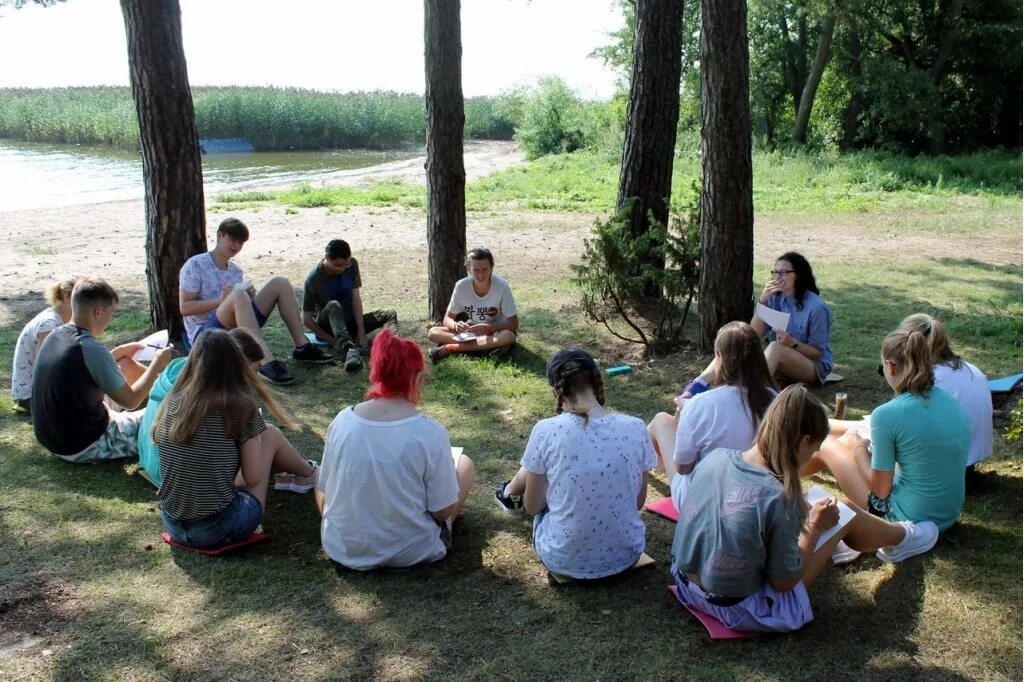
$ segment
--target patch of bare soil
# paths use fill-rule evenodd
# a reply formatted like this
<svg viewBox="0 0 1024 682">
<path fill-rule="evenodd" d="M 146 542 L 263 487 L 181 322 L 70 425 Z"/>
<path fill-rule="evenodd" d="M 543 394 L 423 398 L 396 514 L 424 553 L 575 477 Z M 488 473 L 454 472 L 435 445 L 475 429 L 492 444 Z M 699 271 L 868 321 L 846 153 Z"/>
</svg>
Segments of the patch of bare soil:
<svg viewBox="0 0 1024 682">
<path fill-rule="evenodd" d="M 0 659 L 44 646 L 60 624 L 73 620 L 81 614 L 80 602 L 71 587 L 56 574 L 47 572 L 39 574 L 29 579 L 0 587 Z"/>
</svg>

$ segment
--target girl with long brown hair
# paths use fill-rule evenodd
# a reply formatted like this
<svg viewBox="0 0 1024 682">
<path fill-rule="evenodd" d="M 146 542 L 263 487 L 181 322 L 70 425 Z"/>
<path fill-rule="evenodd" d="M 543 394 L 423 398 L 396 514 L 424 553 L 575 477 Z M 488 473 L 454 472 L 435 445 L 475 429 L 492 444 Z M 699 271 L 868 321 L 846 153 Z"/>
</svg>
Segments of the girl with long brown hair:
<svg viewBox="0 0 1024 682">
<path fill-rule="evenodd" d="M 664 412 L 657 414 L 648 426 L 648 431 L 670 481 L 673 502 L 677 510 L 685 497 L 692 470 L 704 458 L 717 448 L 747 449 L 753 442 L 754 436 L 764 414 L 776 393 L 761 345 L 760 337 L 750 325 L 742 322 L 731 322 L 720 329 L 715 340 L 715 356 L 716 388 L 688 399 L 676 398 L 679 408 L 674 416 Z"/>
<path fill-rule="evenodd" d="M 317 463 L 303 459 L 278 428 L 265 424 L 258 400 L 287 428 L 298 431 L 298 424 L 288 415 L 267 390 L 238 345 L 226 331 L 211 329 L 200 334 L 170 394 L 161 404 L 154 421 L 153 438 L 159 451 L 161 483 L 158 494 L 164 527 L 177 542 L 197 548 L 210 548 L 234 543 L 248 537 L 261 523 L 271 471 L 289 471 L 316 480 Z"/>
<path fill-rule="evenodd" d="M 657 461 L 642 420 L 607 411 L 601 372 L 592 357 L 580 348 L 570 347 L 556 352 L 547 365 L 546 376 L 555 396 L 557 416 L 539 421 L 533 428 L 516 477 L 496 488 L 495 501 L 508 512 L 526 511 L 534 516 L 534 547 L 541 562 L 550 572 L 581 580 L 603 578 L 626 571 L 635 564 L 645 550 L 645 527 L 639 512 L 646 500 L 648 473 Z"/>
<path fill-rule="evenodd" d="M 683 503 L 674 543 L 672 571 L 680 602 L 720 619 L 727 627 L 747 631 L 795 631 L 813 618 L 806 587 L 820 574 L 840 540 L 859 551 L 879 550 L 880 558 L 896 562 L 932 548 L 938 531 L 933 524 L 894 524 L 870 515 L 857 505 L 844 501 L 854 512 L 853 518 L 818 547 L 822 534 L 834 528 L 840 518 L 835 498 L 826 497 L 808 506 L 800 487 L 800 471 L 829 434 L 829 425 L 824 406 L 802 386 L 790 386 L 779 395 L 765 413 L 753 446 L 745 451 L 730 450 L 715 454 L 694 471 L 691 487 Z"/>
</svg>

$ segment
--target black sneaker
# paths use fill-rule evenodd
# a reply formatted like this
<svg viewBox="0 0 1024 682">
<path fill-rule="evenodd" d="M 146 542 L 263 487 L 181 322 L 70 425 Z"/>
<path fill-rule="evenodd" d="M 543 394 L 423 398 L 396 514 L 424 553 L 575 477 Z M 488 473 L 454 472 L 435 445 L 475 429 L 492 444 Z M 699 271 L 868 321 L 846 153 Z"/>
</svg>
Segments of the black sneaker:
<svg viewBox="0 0 1024 682">
<path fill-rule="evenodd" d="M 522 513 L 524 510 L 524 504 L 521 495 L 505 495 L 506 486 L 512 481 L 507 481 L 500 484 L 495 490 L 494 497 L 496 504 L 503 509 L 506 513 L 513 514 Z"/>
<path fill-rule="evenodd" d="M 311 343 L 307 343 L 298 347 L 293 350 L 293 359 L 297 361 L 303 362 L 320 364 L 331 363 L 334 359 L 332 355 L 321 350 Z"/>
<path fill-rule="evenodd" d="M 259 375 L 269 382 L 280 385 L 286 385 L 294 383 L 294 379 L 279 360 L 274 360 L 261 366 L 258 371 Z"/>
</svg>

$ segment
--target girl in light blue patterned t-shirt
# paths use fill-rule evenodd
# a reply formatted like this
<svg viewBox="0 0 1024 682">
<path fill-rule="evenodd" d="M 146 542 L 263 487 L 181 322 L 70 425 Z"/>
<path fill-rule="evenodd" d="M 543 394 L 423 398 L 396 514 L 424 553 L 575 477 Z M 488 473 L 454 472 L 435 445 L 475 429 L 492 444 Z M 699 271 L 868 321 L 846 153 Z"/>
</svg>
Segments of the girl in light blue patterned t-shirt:
<svg viewBox="0 0 1024 682">
<path fill-rule="evenodd" d="M 547 366 L 547 378 L 555 393 L 558 415 L 536 423 L 522 458 L 522 467 L 513 480 L 499 486 L 494 495 L 498 504 L 508 511 L 526 511 L 534 515 L 534 543 L 539 559 L 550 572 L 576 579 L 596 579 L 624 572 L 639 560 L 645 549 L 645 527 L 639 512 L 645 502 L 649 470 L 656 465 L 656 455 L 642 420 L 606 411 L 601 374 L 592 357 L 577 347 L 556 352 Z"/>
</svg>

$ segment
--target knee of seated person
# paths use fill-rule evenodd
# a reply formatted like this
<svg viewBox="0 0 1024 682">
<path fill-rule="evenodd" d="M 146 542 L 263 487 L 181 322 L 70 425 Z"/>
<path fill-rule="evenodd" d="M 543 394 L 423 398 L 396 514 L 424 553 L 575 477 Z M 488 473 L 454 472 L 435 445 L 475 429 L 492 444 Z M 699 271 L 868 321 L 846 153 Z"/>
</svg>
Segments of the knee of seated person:
<svg viewBox="0 0 1024 682">
<path fill-rule="evenodd" d="M 291 284 L 287 278 L 283 276 L 274 276 L 267 282 L 267 286 L 274 285 L 282 285 L 291 288 Z"/>
<path fill-rule="evenodd" d="M 335 300 L 330 300 L 324 307 L 324 311 L 329 311 L 339 309 L 343 310 L 341 303 Z"/>
<path fill-rule="evenodd" d="M 783 351 L 784 347 L 777 341 L 772 341 L 765 350 L 765 356 L 777 356 Z"/>
</svg>

